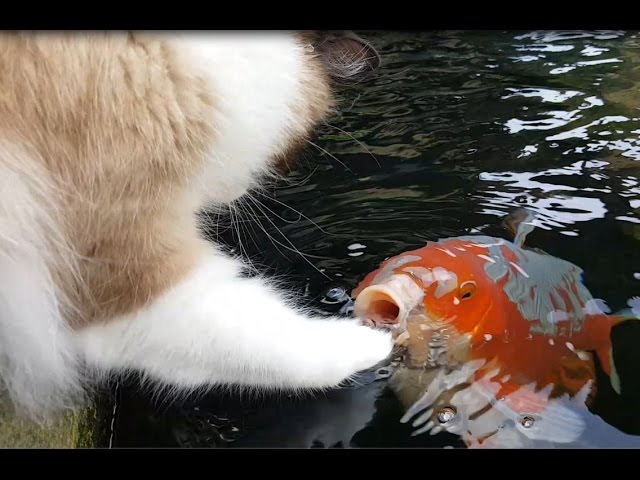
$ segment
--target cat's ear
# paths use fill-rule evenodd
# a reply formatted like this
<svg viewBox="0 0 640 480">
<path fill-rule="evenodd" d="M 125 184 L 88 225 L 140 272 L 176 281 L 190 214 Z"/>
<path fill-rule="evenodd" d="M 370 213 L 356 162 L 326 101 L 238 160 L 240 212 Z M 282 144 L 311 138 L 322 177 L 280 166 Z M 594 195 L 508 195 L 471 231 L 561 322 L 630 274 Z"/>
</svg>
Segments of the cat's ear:
<svg viewBox="0 0 640 480">
<path fill-rule="evenodd" d="M 334 80 L 348 82 L 361 80 L 379 68 L 381 61 L 380 55 L 372 45 L 351 31 L 322 31 L 315 33 L 312 43 L 315 50 L 322 58 L 329 74 Z"/>
</svg>

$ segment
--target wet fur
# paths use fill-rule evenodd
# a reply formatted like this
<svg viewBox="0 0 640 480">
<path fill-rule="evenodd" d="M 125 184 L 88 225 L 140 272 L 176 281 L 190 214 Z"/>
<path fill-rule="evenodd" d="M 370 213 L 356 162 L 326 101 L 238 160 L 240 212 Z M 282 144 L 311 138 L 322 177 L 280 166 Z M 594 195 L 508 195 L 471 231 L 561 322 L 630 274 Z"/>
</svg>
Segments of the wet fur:
<svg viewBox="0 0 640 480">
<path fill-rule="evenodd" d="M 357 320 L 313 319 L 266 280 L 242 278 L 243 265 L 202 238 L 195 214 L 203 208 L 229 204 L 270 176 L 302 146 L 333 108 L 331 82 L 357 79 L 377 66 L 379 59 L 372 48 L 354 35 L 340 32 L 277 33 L 166 34 L 121 33 L 4 33 L 0 35 L 0 382 L 7 395 L 19 411 L 39 420 L 79 404 L 93 382 L 115 373 L 138 372 L 170 391 L 183 392 L 222 384 L 269 389 L 326 389 L 385 358 L 392 346 L 389 335 L 360 325 Z"/>
</svg>

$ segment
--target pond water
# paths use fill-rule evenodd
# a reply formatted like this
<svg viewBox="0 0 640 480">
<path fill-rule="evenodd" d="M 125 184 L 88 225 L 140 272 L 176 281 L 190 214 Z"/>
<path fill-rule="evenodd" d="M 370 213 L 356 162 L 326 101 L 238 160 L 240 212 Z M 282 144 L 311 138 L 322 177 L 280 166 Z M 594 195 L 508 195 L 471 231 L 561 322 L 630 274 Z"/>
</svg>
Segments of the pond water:
<svg viewBox="0 0 640 480">
<path fill-rule="evenodd" d="M 384 64 L 376 79 L 339 91 L 341 110 L 327 123 L 287 180 L 251 202 L 217 233 L 219 238 L 262 270 L 285 279 L 300 294 L 300 301 L 327 315 L 343 308 L 347 293 L 385 258 L 425 245 L 426 241 L 472 233 L 498 222 L 513 207 L 526 206 L 537 213 L 540 227 L 529 236 L 529 243 L 585 269 L 585 282 L 594 297 L 604 299 L 613 312 L 621 309 L 640 292 L 640 38 L 635 32 L 612 31 L 584 32 L 367 32 L 362 34 L 380 50 Z M 399 421 L 404 411 L 383 379 L 358 388 L 346 388 L 313 398 L 206 396 L 169 405 L 145 396 L 129 384 L 118 385 L 110 439 L 111 446 L 242 447 L 349 447 L 464 446 L 455 434 L 411 436 L 412 427 Z M 604 423 L 593 426 L 598 446 L 640 446 L 639 381 L 633 364 L 640 361 L 633 342 L 640 342 L 637 325 L 632 324 L 614 335 L 619 351 L 616 362 L 626 395 L 622 399 L 601 387 L 593 409 Z"/>
</svg>

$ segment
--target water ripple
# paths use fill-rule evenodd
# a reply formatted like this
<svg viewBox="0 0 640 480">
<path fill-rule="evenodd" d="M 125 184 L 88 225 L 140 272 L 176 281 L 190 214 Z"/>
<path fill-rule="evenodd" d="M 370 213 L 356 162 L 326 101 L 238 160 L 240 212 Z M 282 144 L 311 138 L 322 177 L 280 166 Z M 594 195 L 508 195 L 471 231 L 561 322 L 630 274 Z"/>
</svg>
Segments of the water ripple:
<svg viewBox="0 0 640 480">
<path fill-rule="evenodd" d="M 276 201 L 260 200 L 281 218 L 241 223 L 248 226 L 242 244 L 255 263 L 272 265 L 276 273 L 294 283 L 291 291 L 303 291 L 302 302 L 327 313 L 326 293 L 337 287 L 347 292 L 383 259 L 423 245 L 425 241 L 479 231 L 498 222 L 511 208 L 525 205 L 538 213 L 540 228 L 535 236 L 536 246 L 581 266 L 594 293 L 622 309 L 640 290 L 640 113 L 640 37 L 634 32 L 603 30 L 597 31 L 471 32 L 362 32 L 380 51 L 384 63 L 376 79 L 339 90 L 339 109 L 314 140 L 323 150 L 306 152 L 290 180 L 306 179 L 303 185 L 280 186 L 271 192 Z M 206 425 L 196 433 L 205 445 L 214 428 Z M 285 236 L 296 247 L 290 251 L 275 245 L 270 237 L 286 245 Z M 226 242 L 237 243 L 238 234 L 228 230 Z M 375 438 L 391 439 L 390 431 L 384 430 Z M 286 415 L 277 417 L 277 424 L 286 423 Z"/>
</svg>

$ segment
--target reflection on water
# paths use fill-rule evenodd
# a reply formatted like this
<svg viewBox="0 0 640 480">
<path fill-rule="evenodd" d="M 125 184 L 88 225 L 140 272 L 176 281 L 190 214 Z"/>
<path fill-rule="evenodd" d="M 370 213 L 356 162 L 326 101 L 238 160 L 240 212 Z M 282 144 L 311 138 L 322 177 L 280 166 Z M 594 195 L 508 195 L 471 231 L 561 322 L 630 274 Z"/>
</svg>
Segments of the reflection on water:
<svg viewBox="0 0 640 480">
<path fill-rule="evenodd" d="M 316 146 L 303 157 L 298 170 L 271 192 L 274 199 L 256 195 L 269 217 L 258 215 L 239 232 L 227 228 L 219 238 L 235 246 L 242 241 L 242 252 L 257 266 L 288 279 L 303 303 L 326 315 L 349 306 L 347 293 L 385 258 L 441 238 L 476 233 L 493 225 L 513 207 L 526 206 L 539 216 L 539 229 L 531 235 L 530 243 L 583 268 L 585 281 L 594 297 L 605 299 L 612 312 L 628 307 L 629 300 L 640 295 L 640 111 L 640 38 L 636 32 L 544 32 L 483 32 L 365 33 L 383 55 L 383 69 L 372 82 L 340 90 L 341 109 L 321 130 Z M 412 425 L 400 423 L 404 410 L 388 388 L 379 393 L 376 381 L 366 387 L 335 392 L 342 400 L 320 399 L 305 404 L 286 399 L 257 401 L 245 399 L 201 400 L 178 407 L 158 409 L 146 400 L 128 396 L 120 402 L 116 445 L 145 445 L 277 446 L 289 430 L 288 446 L 348 446 L 348 437 L 354 446 L 462 446 L 454 434 L 411 436 Z M 630 326 L 618 334 L 620 375 L 627 389 L 622 402 L 602 388 L 591 412 L 564 405 L 582 420 L 581 440 L 591 446 L 624 445 L 628 438 L 622 433 L 640 433 L 640 416 L 629 405 L 638 405 L 640 384 L 630 365 L 639 360 L 633 340 L 640 342 L 637 328 Z M 221 413 L 238 431 L 222 440 L 223 425 L 194 427 L 193 418 L 219 417 Z M 369 423 L 355 414 L 371 411 Z M 330 432 L 316 443 L 317 432 Z"/>
</svg>

